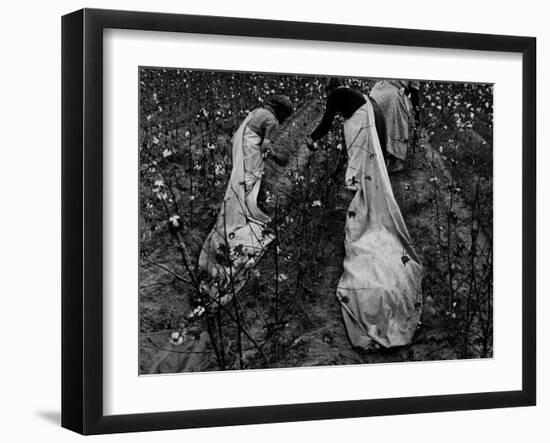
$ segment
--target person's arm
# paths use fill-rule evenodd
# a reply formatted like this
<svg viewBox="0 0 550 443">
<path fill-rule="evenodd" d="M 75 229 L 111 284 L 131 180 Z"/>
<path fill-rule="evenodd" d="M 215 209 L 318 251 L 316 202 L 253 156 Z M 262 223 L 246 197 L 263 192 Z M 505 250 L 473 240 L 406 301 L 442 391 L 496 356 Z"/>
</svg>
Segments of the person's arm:
<svg viewBox="0 0 550 443">
<path fill-rule="evenodd" d="M 276 136 L 279 129 L 279 124 L 275 117 L 270 117 L 262 122 L 262 129 L 264 134 L 263 141 L 260 147 L 260 151 L 266 158 L 270 157 L 278 164 L 282 166 L 287 166 L 289 159 L 289 155 L 285 150 L 276 147 L 272 141 Z"/>
<path fill-rule="evenodd" d="M 380 107 L 376 101 L 371 97 L 370 100 L 373 107 L 374 114 L 375 120 L 375 125 L 383 156 L 385 161 L 387 158 L 387 131 L 385 119 L 384 115 Z"/>
<path fill-rule="evenodd" d="M 326 99 L 327 101 L 324 114 L 321 121 L 315 130 L 311 134 L 309 138 L 313 143 L 317 141 L 326 135 L 331 128 L 333 121 L 337 111 L 336 107 L 335 98 L 336 91 Z"/>
<path fill-rule="evenodd" d="M 273 143 L 270 139 L 265 138 L 260 147 L 261 154 L 268 158 L 272 158 L 275 162 L 281 166 L 287 166 L 289 159 L 289 154 L 284 150 L 276 148 Z"/>
</svg>

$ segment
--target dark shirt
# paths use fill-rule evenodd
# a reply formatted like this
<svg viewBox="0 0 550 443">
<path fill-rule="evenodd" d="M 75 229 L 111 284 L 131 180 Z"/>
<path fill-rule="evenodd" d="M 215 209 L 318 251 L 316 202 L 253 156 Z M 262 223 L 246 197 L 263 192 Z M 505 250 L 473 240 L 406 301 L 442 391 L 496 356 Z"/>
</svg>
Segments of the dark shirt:
<svg viewBox="0 0 550 443">
<path fill-rule="evenodd" d="M 338 112 L 342 115 L 344 119 L 349 119 L 355 112 L 358 109 L 366 103 L 364 96 L 360 93 L 348 87 L 339 87 L 328 96 L 326 104 L 325 112 L 321 121 L 317 128 L 312 132 L 311 137 L 314 142 L 318 140 L 327 134 L 331 127 L 335 116 Z"/>
<path fill-rule="evenodd" d="M 387 131 L 385 119 L 381 109 L 377 102 L 371 97 L 369 97 L 370 101 L 372 105 L 375 119 L 375 125 L 381 148 L 384 159 L 388 158 L 387 157 L 387 146 L 386 148 L 387 140 Z"/>
<path fill-rule="evenodd" d="M 339 87 L 328 98 L 324 115 L 319 125 L 311 135 L 312 140 L 316 141 L 326 135 L 330 129 L 336 113 L 340 112 L 345 119 L 350 118 L 355 112 L 358 109 L 366 103 L 364 96 L 356 91 L 346 87 Z M 375 124 L 383 155 L 386 159 L 387 152 L 386 148 L 387 138 L 387 132 L 385 119 L 380 107 L 374 99 L 370 98 L 374 113 L 375 120 Z"/>
</svg>

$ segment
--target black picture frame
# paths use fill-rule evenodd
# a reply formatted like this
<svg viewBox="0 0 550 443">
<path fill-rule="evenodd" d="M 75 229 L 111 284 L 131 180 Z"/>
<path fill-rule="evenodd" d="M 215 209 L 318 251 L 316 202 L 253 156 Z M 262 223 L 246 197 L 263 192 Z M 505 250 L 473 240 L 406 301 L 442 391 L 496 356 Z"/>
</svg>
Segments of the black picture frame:
<svg viewBox="0 0 550 443">
<path fill-rule="evenodd" d="M 62 20 L 62 426 L 83 434 L 95 434 L 340 418 L 525 406 L 536 404 L 536 58 L 536 38 L 524 37 L 385 28 L 157 13 L 83 9 L 64 16 Z M 310 40 L 508 52 L 522 54 L 522 159 L 523 209 L 522 255 L 522 390 L 477 393 L 265 406 L 118 415 L 103 415 L 103 288 L 103 166 L 103 30 L 108 28 Z"/>
</svg>

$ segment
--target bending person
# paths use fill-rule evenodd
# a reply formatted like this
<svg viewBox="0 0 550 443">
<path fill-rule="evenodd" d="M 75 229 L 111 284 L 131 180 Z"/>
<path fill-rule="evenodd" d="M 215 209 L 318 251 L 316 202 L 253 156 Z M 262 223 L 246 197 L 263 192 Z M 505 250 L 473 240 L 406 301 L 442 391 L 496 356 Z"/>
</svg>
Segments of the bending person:
<svg viewBox="0 0 550 443">
<path fill-rule="evenodd" d="M 293 107 L 289 98 L 283 95 L 275 95 L 262 106 L 252 111 L 242 123 L 233 137 L 232 160 L 232 171 L 224 198 L 215 224 L 203 245 L 199 259 L 199 266 L 201 273 L 202 290 L 210 297 L 207 301 L 224 304 L 245 284 L 247 271 L 257 263 L 274 237 L 266 228 L 266 224 L 270 221 L 270 217 L 258 208 L 257 200 L 263 177 L 266 158 L 271 157 L 279 164 L 285 166 L 288 162 L 288 155 L 284 151 L 275 149 L 273 143 L 280 126 L 293 112 Z"/>
<path fill-rule="evenodd" d="M 355 95 L 346 94 L 353 102 L 339 105 L 355 111 L 344 114 L 344 134 L 348 155 L 346 182 L 348 188 L 355 191 L 347 213 L 345 228 L 345 255 L 342 275 L 338 283 L 337 296 L 341 303 L 343 318 L 352 345 L 365 352 L 379 345 L 387 348 L 409 344 L 420 320 L 422 303 L 421 287 L 423 268 L 419 257 L 414 250 L 408 231 L 394 197 L 382 154 L 382 150 L 376 127 L 373 103 L 368 97 L 364 97 L 363 104 L 357 107 L 359 101 Z M 330 79 L 327 86 L 327 109 L 325 116 L 330 115 L 329 103 L 334 94 L 342 90 L 338 79 Z M 322 133 L 327 118 L 323 118 L 320 126 L 313 132 L 312 137 Z"/>
<path fill-rule="evenodd" d="M 414 118 L 418 119 L 419 101 L 419 81 L 397 80 L 381 80 L 375 84 L 370 94 L 370 98 L 376 102 L 380 107 L 385 118 L 387 134 L 386 144 L 388 153 L 388 159 L 387 164 L 389 172 L 395 172 L 404 169 L 404 163 L 411 140 L 411 128 Z"/>
<path fill-rule="evenodd" d="M 311 134 L 306 140 L 307 146 L 313 150 L 317 147 L 316 142 L 327 134 L 331 128 L 335 117 L 338 114 L 342 115 L 344 119 L 349 119 L 354 113 L 358 109 L 366 103 L 366 97 L 359 92 L 351 88 L 345 86 L 339 77 L 330 77 L 327 82 L 325 89 L 327 96 L 325 111 L 321 121 L 317 128 Z M 373 107 L 375 114 L 375 122 L 384 158 L 386 157 L 386 131 L 385 120 L 381 110 L 377 104 L 373 102 Z"/>
</svg>

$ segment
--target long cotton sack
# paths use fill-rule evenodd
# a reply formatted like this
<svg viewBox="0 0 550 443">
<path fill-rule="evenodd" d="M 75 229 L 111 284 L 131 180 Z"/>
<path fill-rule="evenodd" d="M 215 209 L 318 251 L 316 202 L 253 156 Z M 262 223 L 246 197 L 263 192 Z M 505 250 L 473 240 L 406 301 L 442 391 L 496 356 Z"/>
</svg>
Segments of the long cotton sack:
<svg viewBox="0 0 550 443">
<path fill-rule="evenodd" d="M 252 183 L 247 179 L 245 184 L 245 161 L 243 155 L 243 143 L 248 143 L 245 132 L 251 117 L 251 113 L 244 121 L 234 135 L 232 151 L 232 172 L 216 223 L 204 243 L 199 259 L 199 266 L 203 275 L 203 291 L 215 305 L 227 303 L 243 286 L 247 280 L 247 273 L 262 257 L 267 247 L 274 237 L 266 228 L 270 218 L 258 208 L 256 202 L 261 180 L 259 179 Z"/>
<path fill-rule="evenodd" d="M 337 295 L 341 303 L 344 320 L 349 337 L 354 346 L 368 351 L 376 342 L 385 347 L 407 345 L 411 340 L 420 320 L 422 301 L 421 287 L 423 267 L 412 245 L 410 237 L 399 208 L 394 197 L 382 154 L 374 123 L 374 115 L 372 105 L 367 97 L 367 103 L 344 123 L 344 129 L 349 161 L 345 180 L 357 189 L 348 211 L 345 229 L 346 233 L 345 244 L 346 254 L 343 266 L 344 270 L 338 285 Z"/>
</svg>

